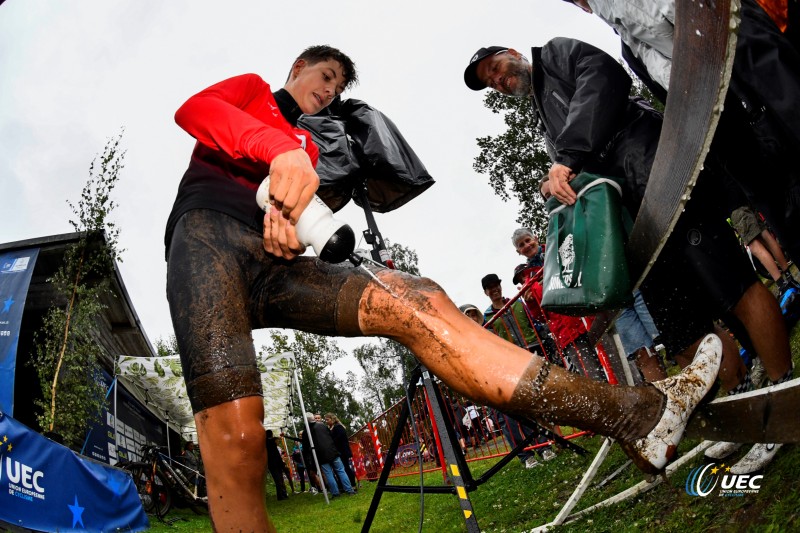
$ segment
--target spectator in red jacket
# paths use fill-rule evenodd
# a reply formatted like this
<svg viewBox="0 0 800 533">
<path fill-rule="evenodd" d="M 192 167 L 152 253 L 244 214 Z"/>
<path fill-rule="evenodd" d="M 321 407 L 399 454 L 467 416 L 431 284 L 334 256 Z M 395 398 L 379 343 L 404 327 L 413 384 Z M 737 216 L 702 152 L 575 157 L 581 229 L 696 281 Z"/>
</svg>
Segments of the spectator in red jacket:
<svg viewBox="0 0 800 533">
<path fill-rule="evenodd" d="M 540 281 L 535 281 L 525 297 L 529 308 L 542 320 L 546 322 L 555 339 L 560 355 L 580 371 L 592 379 L 602 381 L 606 378 L 593 347 L 587 335 L 586 325 L 581 318 L 545 311 L 541 308 L 542 288 Z M 516 267 L 512 281 L 516 284 L 523 284 L 532 277 L 541 280 L 544 247 L 540 245 L 538 239 L 528 227 L 517 228 L 512 235 L 512 242 L 517 252 L 529 261 Z"/>
</svg>

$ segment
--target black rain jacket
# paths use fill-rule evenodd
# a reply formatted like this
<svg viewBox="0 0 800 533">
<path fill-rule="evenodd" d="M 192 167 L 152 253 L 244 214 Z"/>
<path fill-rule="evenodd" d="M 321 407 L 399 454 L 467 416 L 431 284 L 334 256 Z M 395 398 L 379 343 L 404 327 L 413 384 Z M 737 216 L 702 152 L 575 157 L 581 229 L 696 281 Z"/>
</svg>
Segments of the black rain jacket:
<svg viewBox="0 0 800 533">
<path fill-rule="evenodd" d="M 577 173 L 583 170 L 625 178 L 625 203 L 633 215 L 637 212 L 644 193 L 658 142 L 663 117 L 642 99 L 628 97 L 632 81 L 621 65 L 607 53 L 587 43 L 578 40 L 560 37 L 550 41 L 540 48 L 532 48 L 533 82 L 533 104 L 537 125 L 544 130 L 549 155 L 554 162 L 565 165 Z"/>
</svg>

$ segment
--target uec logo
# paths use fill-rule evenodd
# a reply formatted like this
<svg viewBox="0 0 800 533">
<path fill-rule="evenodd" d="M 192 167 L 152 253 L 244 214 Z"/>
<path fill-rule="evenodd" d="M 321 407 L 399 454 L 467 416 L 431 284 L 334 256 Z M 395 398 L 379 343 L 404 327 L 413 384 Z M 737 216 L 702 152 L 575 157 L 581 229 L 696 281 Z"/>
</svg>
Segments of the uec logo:
<svg viewBox="0 0 800 533">
<path fill-rule="evenodd" d="M 17 461 L 12 461 L 10 457 L 6 457 L 6 477 L 9 482 L 15 484 L 21 483 L 24 488 L 28 489 L 32 489 L 39 493 L 43 494 L 45 490 L 38 482 L 44 477 L 44 473 L 38 470 L 34 470 L 29 466 Z M 0 479 L 2 479 L 2 458 L 0 458 Z"/>
<path fill-rule="evenodd" d="M 722 470 L 724 466 L 717 468 L 714 463 L 694 468 L 687 477 L 685 489 L 688 495 L 706 497 L 714 490 L 719 481 L 720 495 L 726 496 L 750 493 L 758 493 L 764 475 L 734 474 L 723 474 L 719 477 L 716 473 Z"/>
<path fill-rule="evenodd" d="M 713 463 L 702 467 L 697 467 L 692 470 L 686 480 L 686 491 L 688 495 L 705 497 L 713 491 L 717 484 L 718 480 L 716 475 L 712 475 L 705 479 L 704 480 L 705 473 L 715 465 Z"/>
</svg>

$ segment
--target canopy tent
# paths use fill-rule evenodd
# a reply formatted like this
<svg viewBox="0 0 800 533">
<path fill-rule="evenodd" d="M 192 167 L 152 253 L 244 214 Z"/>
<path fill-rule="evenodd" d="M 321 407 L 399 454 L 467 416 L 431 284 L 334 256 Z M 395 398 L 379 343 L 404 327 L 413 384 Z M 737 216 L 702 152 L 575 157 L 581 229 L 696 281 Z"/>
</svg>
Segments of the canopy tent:
<svg viewBox="0 0 800 533">
<path fill-rule="evenodd" d="M 146 405 L 166 424 L 171 424 L 185 437 L 196 433 L 195 421 L 188 398 L 180 364 L 179 356 L 145 357 L 119 356 L 116 367 L 117 378 L 135 396 Z M 281 428 L 291 427 L 291 393 L 292 381 L 295 377 L 295 360 L 291 351 L 277 354 L 256 354 L 256 362 L 261 375 L 265 416 L 264 427 L 279 432 Z"/>
<path fill-rule="evenodd" d="M 116 378 L 125 385 L 128 390 L 148 407 L 166 424 L 177 424 L 183 436 L 196 434 L 196 428 L 183 377 L 179 356 L 151 357 L 119 356 L 116 366 Z M 275 354 L 257 354 L 256 363 L 261 375 L 265 415 L 264 424 L 265 429 L 272 429 L 275 434 L 279 434 L 283 428 L 292 427 L 296 430 L 291 419 L 292 409 L 292 386 L 296 388 L 300 404 L 301 412 L 306 413 L 299 382 L 294 355 L 290 352 Z M 303 414 L 304 427 L 308 435 L 312 455 L 318 465 L 315 446 L 307 420 Z M 325 499 L 329 503 L 327 491 L 323 484 Z M 322 474 L 317 465 L 317 473 L 321 478 Z"/>
</svg>

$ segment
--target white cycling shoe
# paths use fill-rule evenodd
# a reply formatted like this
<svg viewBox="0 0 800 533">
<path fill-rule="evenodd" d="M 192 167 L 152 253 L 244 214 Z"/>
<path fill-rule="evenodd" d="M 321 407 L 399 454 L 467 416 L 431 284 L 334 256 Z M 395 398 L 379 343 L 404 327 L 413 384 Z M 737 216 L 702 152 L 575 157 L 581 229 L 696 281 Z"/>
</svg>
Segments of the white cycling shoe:
<svg viewBox="0 0 800 533">
<path fill-rule="evenodd" d="M 693 361 L 679 374 L 651 384 L 666 396 L 666 405 L 660 420 L 647 436 L 632 442 L 619 442 L 623 449 L 639 469 L 649 474 L 658 474 L 664 469 L 670 459 L 674 456 L 691 414 L 700 402 L 707 394 L 716 380 L 721 362 L 722 346 L 720 339 L 715 334 L 709 334 L 701 341 Z"/>
<path fill-rule="evenodd" d="M 706 458 L 716 460 L 724 459 L 736 452 L 743 446 L 743 443 L 728 442 L 724 441 L 720 441 L 714 443 L 706 449 L 704 454 Z"/>
<path fill-rule="evenodd" d="M 753 446 L 744 457 L 731 467 L 730 472 L 737 475 L 748 474 L 761 470 L 773 460 L 778 450 L 783 444 L 767 443 L 758 443 Z"/>
</svg>

